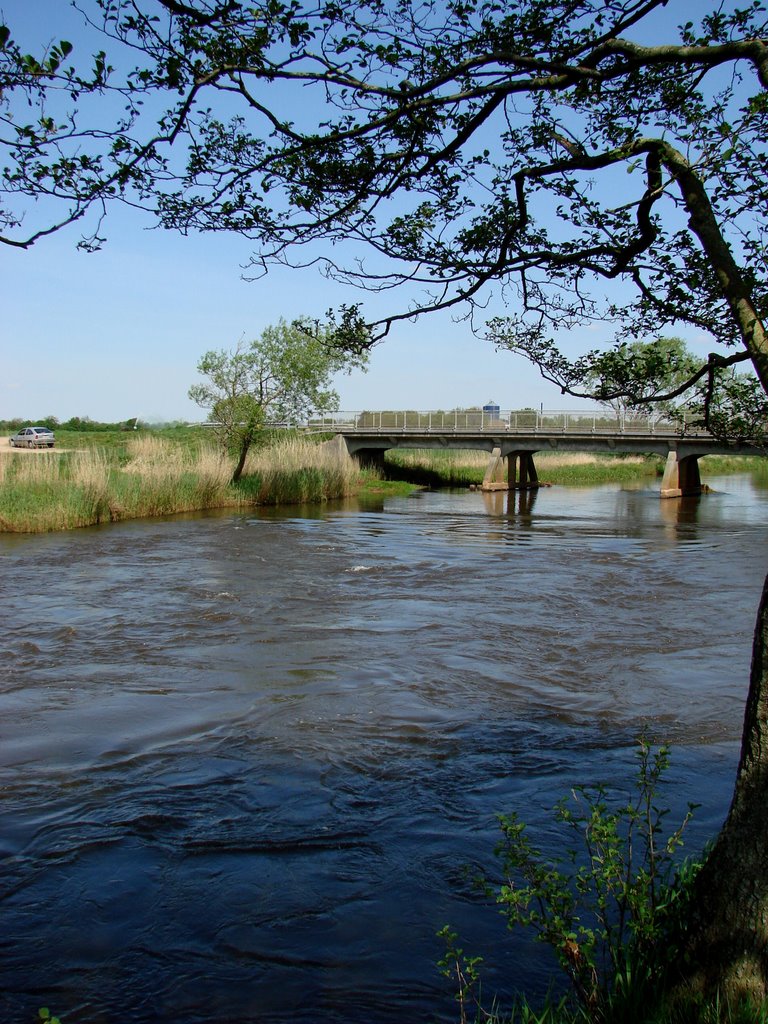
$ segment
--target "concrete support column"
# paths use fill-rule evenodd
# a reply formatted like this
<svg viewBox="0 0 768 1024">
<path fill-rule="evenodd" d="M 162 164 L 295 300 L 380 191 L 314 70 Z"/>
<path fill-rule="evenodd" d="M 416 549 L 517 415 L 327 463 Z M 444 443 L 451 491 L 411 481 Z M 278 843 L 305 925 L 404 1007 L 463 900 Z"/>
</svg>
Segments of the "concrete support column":
<svg viewBox="0 0 768 1024">
<path fill-rule="evenodd" d="M 504 490 L 524 490 L 535 489 L 539 487 L 538 476 L 533 458 L 533 453 L 526 451 L 513 452 L 504 458 L 501 453 L 500 447 L 495 447 L 492 452 L 488 467 L 485 474 L 481 488 L 483 491 Z"/>
<path fill-rule="evenodd" d="M 525 490 L 538 488 L 539 484 L 538 477 L 533 457 L 533 453 L 529 452 L 514 453 L 515 465 L 515 479 L 513 484 L 512 473 L 512 456 L 510 456 L 510 486 L 516 489 Z"/>
<path fill-rule="evenodd" d="M 701 495 L 703 490 L 701 480 L 698 460 L 699 456 L 689 456 L 680 460 L 680 485 L 683 496 L 692 495 Z"/>
<path fill-rule="evenodd" d="M 534 462 L 533 453 L 527 452 L 513 452 L 508 456 L 509 472 L 508 476 L 510 489 L 522 490 L 535 489 L 539 487 L 538 476 Z"/>
<path fill-rule="evenodd" d="M 501 453 L 500 447 L 494 447 L 492 451 L 488 466 L 485 473 L 481 487 L 482 491 L 507 490 L 509 485 L 506 478 L 507 468 L 505 465 L 505 460 Z"/>
<path fill-rule="evenodd" d="M 351 460 L 353 456 L 350 456 L 348 447 L 344 437 L 340 434 L 336 434 L 333 439 L 323 442 L 321 447 L 326 450 L 332 452 L 342 461 Z"/>
<path fill-rule="evenodd" d="M 671 450 L 668 454 L 662 481 L 660 495 L 663 498 L 701 495 L 702 487 L 698 462 L 699 455 L 692 455 L 680 458 L 677 451 Z"/>
</svg>

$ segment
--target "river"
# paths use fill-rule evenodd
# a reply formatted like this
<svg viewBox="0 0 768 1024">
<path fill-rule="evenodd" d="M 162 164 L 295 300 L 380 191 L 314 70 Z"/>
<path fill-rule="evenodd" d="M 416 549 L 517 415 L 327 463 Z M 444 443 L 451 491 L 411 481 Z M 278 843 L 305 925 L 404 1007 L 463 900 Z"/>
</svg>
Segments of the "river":
<svg viewBox="0 0 768 1024">
<path fill-rule="evenodd" d="M 679 818 L 690 800 L 701 802 L 685 846 L 692 853 L 715 831 L 727 808 L 737 754 L 755 612 L 768 563 L 768 494 L 745 476 L 708 481 L 716 493 L 665 502 L 652 490 L 552 487 L 531 495 L 424 492 L 376 503 L 139 521 L 46 536 L 0 536 L 5 633 L 0 658 L 0 1013 L 3 1024 L 27 1024 L 44 1004 L 70 1024 L 240 1021 L 375 1024 L 456 1020 L 452 991 L 434 966 L 443 951 L 435 932 L 448 922 L 460 931 L 464 948 L 487 958 L 486 990 L 543 992 L 552 965 L 541 947 L 507 933 L 495 910 L 479 902 L 465 867 L 492 868 L 497 812 L 519 810 L 545 848 L 558 844 L 549 809 L 576 782 L 626 786 L 635 768 L 634 740 L 643 724 L 674 748 L 665 801 Z"/>
</svg>

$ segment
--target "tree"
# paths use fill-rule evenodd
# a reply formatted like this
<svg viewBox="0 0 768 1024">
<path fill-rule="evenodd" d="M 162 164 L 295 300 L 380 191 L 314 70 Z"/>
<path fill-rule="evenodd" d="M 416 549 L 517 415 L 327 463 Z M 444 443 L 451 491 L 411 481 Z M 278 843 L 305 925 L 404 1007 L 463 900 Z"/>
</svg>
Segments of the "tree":
<svg viewBox="0 0 768 1024">
<path fill-rule="evenodd" d="M 664 415 L 674 416 L 677 411 L 673 401 L 660 397 L 672 393 L 682 384 L 688 391 L 687 383 L 699 366 L 682 339 L 661 337 L 649 342 L 623 342 L 606 352 L 598 353 L 592 357 L 585 379 L 588 390 L 585 396 L 607 404 L 623 421 L 646 415 L 648 406 L 652 404 Z"/>
<path fill-rule="evenodd" d="M 189 397 L 209 412 L 223 446 L 234 453 L 237 459 L 232 479 L 236 483 L 241 477 L 248 452 L 269 419 L 297 423 L 310 414 L 321 414 L 338 408 L 338 394 L 330 385 L 333 374 L 367 366 L 366 353 L 350 356 L 332 344 L 332 336 L 325 330 L 312 331 L 297 322 L 289 325 L 281 319 L 277 325 L 265 328 L 259 338 L 246 345 L 241 343 L 233 352 L 210 350 L 201 357 L 196 369 L 207 381 L 190 387 Z"/>
<path fill-rule="evenodd" d="M 712 351 L 673 392 L 679 397 L 692 389 L 705 425 L 725 435 L 747 415 L 765 420 L 768 384 L 767 273 L 768 23 L 760 0 L 704 6 L 701 21 L 672 29 L 664 0 L 442 0 L 318 0 L 79 0 L 109 49 L 76 69 L 68 41 L 27 56 L 5 29 L 0 65 L 6 159 L 4 242 L 24 247 L 76 220 L 89 225 L 81 243 L 90 249 L 101 244 L 99 216 L 114 199 L 153 209 L 162 226 L 181 231 L 237 231 L 253 239 L 255 273 L 276 262 L 316 263 L 338 280 L 383 293 L 402 285 L 406 298 L 381 319 L 368 322 L 359 305 L 344 307 L 332 324 L 335 341 L 360 351 L 386 335 L 399 320 L 444 308 L 459 311 L 499 346 L 527 356 L 566 393 L 580 394 L 601 362 L 600 352 L 568 360 L 556 346 L 556 335 L 601 320 L 612 321 L 619 344 L 690 327 L 712 339 Z M 690 985 L 768 995 L 768 798 L 768 599 L 759 610 L 742 752 L 733 807 L 701 878 L 700 917 L 692 923 Z M 674 396 L 644 393 L 643 361 L 634 361 L 633 374 L 612 396 L 654 403 Z M 32 198 L 47 221 L 31 225 Z M 753 375 L 732 375 L 740 363 Z"/>
</svg>

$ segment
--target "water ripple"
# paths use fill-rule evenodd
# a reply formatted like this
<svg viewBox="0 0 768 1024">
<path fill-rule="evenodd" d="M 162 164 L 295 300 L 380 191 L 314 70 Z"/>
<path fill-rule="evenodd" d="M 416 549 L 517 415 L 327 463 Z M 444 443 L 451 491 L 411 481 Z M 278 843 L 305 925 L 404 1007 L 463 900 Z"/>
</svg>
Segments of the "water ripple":
<svg viewBox="0 0 768 1024">
<path fill-rule="evenodd" d="M 687 850 L 707 840 L 727 805 L 743 709 L 753 620 L 766 566 L 765 494 L 726 487 L 698 503 L 661 503 L 653 493 L 547 488 L 521 510 L 519 495 L 426 494 L 389 501 L 378 511 L 326 507 L 307 517 L 270 510 L 261 515 L 205 515 L 0 543 L 4 586 L 30 616 L 9 634 L 0 654 L 0 879 L 4 925 L 0 941 L 0 1015 L 7 1024 L 23 1024 L 42 1004 L 81 1024 L 117 1019 L 133 1024 L 180 1018 L 189 1024 L 255 1019 L 265 1023 L 425 1021 L 454 1011 L 434 964 L 442 952 L 434 933 L 448 921 L 460 929 L 466 948 L 488 956 L 488 985 L 547 987 L 546 969 L 525 941 L 512 938 L 474 897 L 470 873 L 492 866 L 498 811 L 519 809 L 552 840 L 548 809 L 575 782 L 603 781 L 620 791 L 634 770 L 632 743 L 642 722 L 674 744 L 672 808 L 704 798 Z"/>
</svg>

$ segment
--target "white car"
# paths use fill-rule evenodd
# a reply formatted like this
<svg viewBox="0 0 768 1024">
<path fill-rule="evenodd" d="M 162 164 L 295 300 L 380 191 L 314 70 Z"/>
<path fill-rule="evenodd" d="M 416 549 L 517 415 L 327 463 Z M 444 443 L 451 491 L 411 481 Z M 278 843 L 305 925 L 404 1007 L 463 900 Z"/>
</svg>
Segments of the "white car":
<svg viewBox="0 0 768 1024">
<path fill-rule="evenodd" d="M 46 427 L 40 426 L 31 426 L 23 429 L 9 438 L 9 444 L 13 447 L 26 447 L 30 448 L 43 447 L 53 448 L 55 443 L 55 437 L 53 431 Z"/>
</svg>

